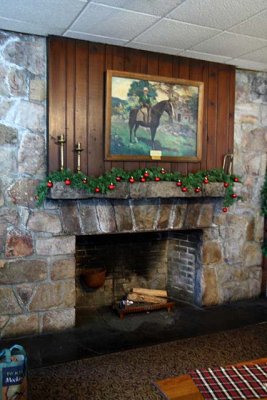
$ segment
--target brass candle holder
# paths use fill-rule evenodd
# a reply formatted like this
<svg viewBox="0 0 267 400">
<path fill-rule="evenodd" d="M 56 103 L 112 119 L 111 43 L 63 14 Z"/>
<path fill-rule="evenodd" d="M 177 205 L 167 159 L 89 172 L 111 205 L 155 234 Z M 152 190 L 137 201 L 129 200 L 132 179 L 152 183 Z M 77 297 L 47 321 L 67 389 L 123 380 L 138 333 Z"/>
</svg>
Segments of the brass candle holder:
<svg viewBox="0 0 267 400">
<path fill-rule="evenodd" d="M 80 173 L 81 171 L 81 152 L 84 150 L 81 148 L 81 144 L 79 141 L 75 146 L 75 151 L 77 154 L 77 173 Z"/>
<path fill-rule="evenodd" d="M 63 171 L 64 169 L 64 145 L 66 142 L 64 135 L 61 135 L 57 137 L 57 141 L 56 144 L 60 145 L 60 170 Z"/>
</svg>

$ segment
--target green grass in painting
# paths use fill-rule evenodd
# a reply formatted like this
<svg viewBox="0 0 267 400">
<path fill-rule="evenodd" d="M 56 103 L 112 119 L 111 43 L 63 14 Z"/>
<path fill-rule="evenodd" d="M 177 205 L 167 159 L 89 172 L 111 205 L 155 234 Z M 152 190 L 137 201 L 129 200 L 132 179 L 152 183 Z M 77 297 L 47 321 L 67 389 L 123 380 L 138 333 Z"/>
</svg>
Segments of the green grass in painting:
<svg viewBox="0 0 267 400">
<path fill-rule="evenodd" d="M 149 128 L 139 127 L 137 131 L 138 143 L 130 144 L 130 136 L 128 124 L 125 120 L 113 120 L 112 123 L 111 146 L 111 154 L 130 155 L 149 155 L 151 150 L 151 134 Z M 166 157 L 167 156 L 179 157 L 186 156 L 196 156 L 196 142 L 194 137 L 187 136 L 177 133 L 177 129 L 172 129 L 170 124 L 161 124 L 157 130 L 155 138 L 155 149 L 162 151 L 162 155 Z"/>
</svg>

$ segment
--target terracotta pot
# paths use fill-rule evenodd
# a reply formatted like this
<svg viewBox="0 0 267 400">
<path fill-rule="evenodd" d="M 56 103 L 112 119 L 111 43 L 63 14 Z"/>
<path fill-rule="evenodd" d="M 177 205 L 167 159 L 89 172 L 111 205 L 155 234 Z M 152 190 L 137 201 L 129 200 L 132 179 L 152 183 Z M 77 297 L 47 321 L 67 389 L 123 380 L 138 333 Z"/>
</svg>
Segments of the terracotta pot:
<svg viewBox="0 0 267 400">
<path fill-rule="evenodd" d="M 97 268 L 89 268 L 81 274 L 86 285 L 90 288 L 98 288 L 104 285 L 106 274 L 106 270 L 104 267 L 101 267 Z"/>
</svg>

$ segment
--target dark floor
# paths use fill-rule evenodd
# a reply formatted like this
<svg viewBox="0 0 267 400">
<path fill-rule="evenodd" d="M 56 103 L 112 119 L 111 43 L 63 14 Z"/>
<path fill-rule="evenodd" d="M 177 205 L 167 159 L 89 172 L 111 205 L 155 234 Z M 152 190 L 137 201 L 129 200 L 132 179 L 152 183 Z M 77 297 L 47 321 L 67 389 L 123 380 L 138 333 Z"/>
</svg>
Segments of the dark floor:
<svg viewBox="0 0 267 400">
<path fill-rule="evenodd" d="M 149 313 L 129 314 L 122 321 L 113 310 L 107 309 L 92 313 L 85 310 L 77 315 L 77 327 L 64 332 L 31 337 L 18 338 L 11 340 L 5 339 L 1 341 L 1 347 L 6 347 L 16 343 L 23 345 L 27 352 L 29 360 L 29 368 L 36 368 L 74 360 L 96 356 L 127 349 L 162 343 L 164 342 L 227 330 L 259 323 L 267 322 L 267 298 L 261 298 L 256 300 L 240 301 L 235 303 L 219 306 L 200 308 L 185 304 L 177 304 L 174 310 L 169 313 L 165 310 L 155 311 Z"/>
</svg>

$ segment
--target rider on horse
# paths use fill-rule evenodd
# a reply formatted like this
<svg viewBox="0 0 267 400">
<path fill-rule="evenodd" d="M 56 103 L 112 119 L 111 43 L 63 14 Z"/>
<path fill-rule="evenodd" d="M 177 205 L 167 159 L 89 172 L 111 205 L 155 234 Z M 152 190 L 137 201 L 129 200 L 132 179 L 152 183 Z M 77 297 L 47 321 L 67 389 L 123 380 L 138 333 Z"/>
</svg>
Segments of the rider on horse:
<svg viewBox="0 0 267 400">
<path fill-rule="evenodd" d="M 148 94 L 149 89 L 146 87 L 143 88 L 143 92 L 139 97 L 140 111 L 141 111 L 143 115 L 143 122 L 148 123 L 149 123 L 149 116 L 150 112 L 151 102 L 150 98 Z"/>
</svg>

